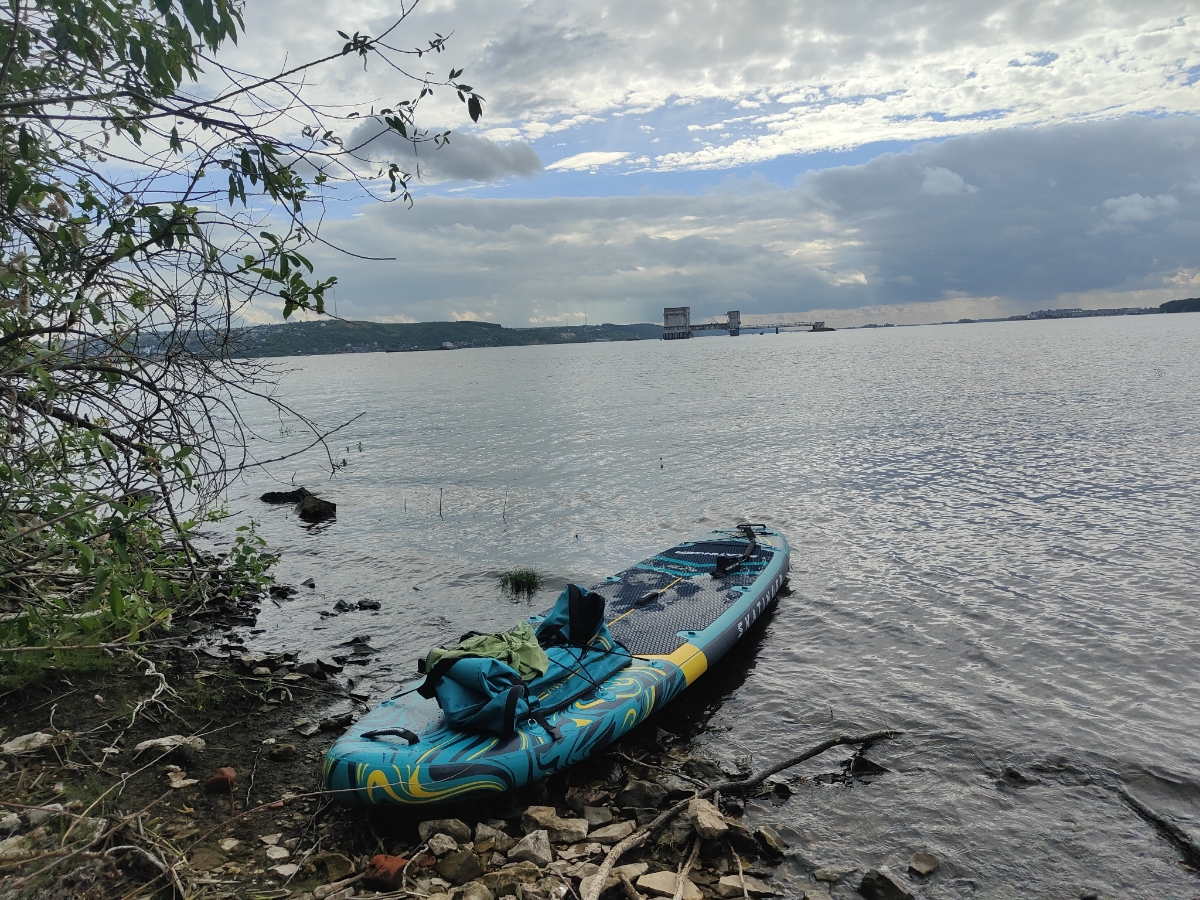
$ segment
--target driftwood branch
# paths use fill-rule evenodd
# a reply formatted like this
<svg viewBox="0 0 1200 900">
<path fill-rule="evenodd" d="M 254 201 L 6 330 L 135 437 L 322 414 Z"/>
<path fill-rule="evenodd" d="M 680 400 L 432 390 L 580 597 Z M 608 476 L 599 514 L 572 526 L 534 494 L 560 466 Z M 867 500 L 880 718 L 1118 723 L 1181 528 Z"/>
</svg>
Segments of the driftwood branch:
<svg viewBox="0 0 1200 900">
<path fill-rule="evenodd" d="M 1124 788 L 1118 788 L 1119 793 L 1129 806 L 1144 819 L 1154 825 L 1182 854 L 1185 862 L 1189 867 L 1200 870 L 1200 846 L 1180 827 L 1139 800 Z"/>
<path fill-rule="evenodd" d="M 625 853 L 642 845 L 650 837 L 686 808 L 689 802 L 694 798 L 706 799 L 716 793 L 740 793 L 757 786 L 768 778 L 837 746 L 848 745 L 868 745 L 880 740 L 893 738 L 900 735 L 899 731 L 881 730 L 859 735 L 841 735 L 828 739 L 774 765 L 746 779 L 723 781 L 698 791 L 695 798 L 690 797 L 680 801 L 618 843 L 607 853 L 590 890 L 584 895 L 583 900 L 597 900 L 617 860 Z"/>
</svg>

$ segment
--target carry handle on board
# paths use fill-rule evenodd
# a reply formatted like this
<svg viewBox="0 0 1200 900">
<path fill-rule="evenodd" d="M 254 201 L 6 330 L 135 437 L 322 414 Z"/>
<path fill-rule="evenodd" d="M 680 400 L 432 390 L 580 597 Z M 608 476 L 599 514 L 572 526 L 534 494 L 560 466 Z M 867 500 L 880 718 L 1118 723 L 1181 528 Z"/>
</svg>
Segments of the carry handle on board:
<svg viewBox="0 0 1200 900">
<path fill-rule="evenodd" d="M 724 556 L 717 556 L 712 577 L 720 578 L 735 571 L 757 551 L 757 543 L 754 528 L 756 527 L 749 523 L 740 523 L 737 528 L 748 538 L 748 544 L 740 557 Z"/>
</svg>

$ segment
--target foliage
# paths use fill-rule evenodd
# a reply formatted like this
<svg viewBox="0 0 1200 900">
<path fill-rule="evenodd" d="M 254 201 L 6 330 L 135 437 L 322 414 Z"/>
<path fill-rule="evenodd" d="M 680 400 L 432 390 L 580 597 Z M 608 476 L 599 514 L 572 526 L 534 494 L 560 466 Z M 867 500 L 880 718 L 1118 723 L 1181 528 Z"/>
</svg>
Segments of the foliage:
<svg viewBox="0 0 1200 900">
<path fill-rule="evenodd" d="M 502 590 L 506 590 L 515 596 L 521 596 L 532 597 L 540 588 L 542 579 L 538 571 L 528 568 L 513 568 L 501 573 L 499 579 Z"/>
<path fill-rule="evenodd" d="M 418 104 L 439 85 L 455 91 L 477 121 L 483 99 L 452 69 L 447 79 L 407 71 L 404 65 L 444 51 L 442 35 L 406 52 L 390 44 L 411 8 L 379 36 L 338 33 L 328 55 L 261 78 L 228 68 L 214 55 L 243 31 L 239 0 L 9 0 L 0 13 L 0 486 L 0 645 L 129 639 L 166 620 L 170 608 L 207 601 L 215 574 L 261 579 L 266 561 L 252 531 L 241 536 L 226 564 L 212 562 L 192 546 L 197 524 L 207 520 L 229 479 L 257 461 L 247 451 L 249 433 L 239 405 L 250 397 L 286 409 L 272 394 L 272 372 L 235 356 L 235 326 L 246 303 L 274 294 L 285 317 L 300 309 L 321 314 L 333 277 L 318 274 L 308 257 L 327 198 L 351 191 L 377 200 L 410 202 L 410 174 L 399 163 L 369 155 L 375 137 L 391 132 L 412 143 L 442 145 L 450 132 L 431 133 L 416 127 Z M 339 107 L 337 116 L 307 101 L 305 84 L 319 67 L 366 63 L 380 60 L 409 81 L 413 94 L 376 113 Z M 336 134 L 339 124 L 373 122 L 375 136 L 351 148 Z"/>
</svg>

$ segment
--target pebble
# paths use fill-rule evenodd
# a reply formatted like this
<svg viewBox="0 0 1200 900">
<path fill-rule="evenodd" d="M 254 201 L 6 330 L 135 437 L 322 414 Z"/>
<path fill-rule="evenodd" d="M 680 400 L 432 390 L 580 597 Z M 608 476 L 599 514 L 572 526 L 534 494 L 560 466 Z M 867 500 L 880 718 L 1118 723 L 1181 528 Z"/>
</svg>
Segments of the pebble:
<svg viewBox="0 0 1200 900">
<path fill-rule="evenodd" d="M 617 797 L 617 804 L 623 808 L 636 808 L 640 809 L 657 808 L 666 799 L 667 791 L 661 786 L 653 782 L 636 780 L 631 780 L 626 787 Z"/>
<path fill-rule="evenodd" d="M 667 871 L 663 871 L 641 876 L 637 879 L 636 886 L 647 893 L 658 896 L 672 897 L 676 894 L 679 882 L 675 873 Z M 682 900 L 703 900 L 703 894 L 690 879 L 684 877 L 682 881 Z"/>
<path fill-rule="evenodd" d="M 13 812 L 9 812 L 0 817 L 0 832 L 10 834 L 20 829 L 22 823 L 19 815 Z"/>
<path fill-rule="evenodd" d="M 745 893 L 753 897 L 759 897 L 772 896 L 778 893 L 771 887 L 753 876 L 732 874 L 721 878 L 716 889 L 718 894 L 722 897 L 727 898 L 744 896 L 742 885 L 743 878 L 745 885 Z"/>
<path fill-rule="evenodd" d="M 418 826 L 418 832 L 422 841 L 428 841 L 433 834 L 447 834 L 460 844 L 470 842 L 472 838 L 472 832 L 470 827 L 460 819 L 435 819 L 421 822 Z"/>
<path fill-rule="evenodd" d="M 439 858 L 458 849 L 458 842 L 452 837 L 446 834 L 438 833 L 430 836 L 427 842 L 429 851 Z"/>
<path fill-rule="evenodd" d="M 549 864 L 554 858 L 547 830 L 538 830 L 530 833 L 516 844 L 507 854 L 508 858 L 513 861 L 529 861 L 540 868 Z"/>
<path fill-rule="evenodd" d="M 590 841 L 603 845 L 614 845 L 630 835 L 635 829 L 635 824 L 630 821 L 626 821 L 605 826 L 592 832 L 588 836 Z"/>
<path fill-rule="evenodd" d="M 768 852 L 777 856 L 781 856 L 786 852 L 788 845 L 774 828 L 770 826 L 762 826 L 755 832 L 756 836 L 764 848 Z"/>
<path fill-rule="evenodd" d="M 908 866 L 910 871 L 921 877 L 927 877 L 939 868 L 940 862 L 937 857 L 932 854 L 922 851 L 918 851 L 911 856 Z"/>
<path fill-rule="evenodd" d="M 471 850 L 458 850 L 447 854 L 440 859 L 436 867 L 439 876 L 459 886 L 484 874 L 484 870 L 477 856 Z"/>
<path fill-rule="evenodd" d="M 693 799 L 688 804 L 685 815 L 699 836 L 706 840 L 719 840 L 725 837 L 729 830 L 729 826 L 714 805 L 706 799 Z"/>
<path fill-rule="evenodd" d="M 580 842 L 587 836 L 589 828 L 587 820 L 579 818 L 563 818 L 558 816 L 554 807 L 544 806 L 531 806 L 526 809 L 522 816 L 522 828 L 527 834 L 536 830 L 546 830 L 551 842 L 570 844 Z"/>
<path fill-rule="evenodd" d="M 41 825 L 49 820 L 58 816 L 65 811 L 62 804 L 58 803 L 54 803 L 41 807 L 30 809 L 25 813 L 31 827 L 36 827 Z"/>
<path fill-rule="evenodd" d="M 588 823 L 590 828 L 595 828 L 607 825 L 613 823 L 613 815 L 611 809 L 607 807 L 590 807 L 586 806 L 582 808 L 582 816 Z"/>
<path fill-rule="evenodd" d="M 906 886 L 887 870 L 872 869 L 866 873 L 858 889 L 859 893 L 867 900 L 910 900 L 913 896 Z"/>
</svg>

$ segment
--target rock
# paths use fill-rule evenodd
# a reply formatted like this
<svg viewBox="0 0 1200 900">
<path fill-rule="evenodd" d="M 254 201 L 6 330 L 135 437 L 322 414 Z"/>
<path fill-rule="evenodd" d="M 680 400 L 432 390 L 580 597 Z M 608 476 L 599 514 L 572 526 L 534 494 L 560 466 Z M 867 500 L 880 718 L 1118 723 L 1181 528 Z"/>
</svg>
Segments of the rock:
<svg viewBox="0 0 1200 900">
<path fill-rule="evenodd" d="M 788 845 L 774 828 L 770 826 L 762 826 L 755 833 L 755 835 L 765 851 L 770 855 L 781 856 L 787 851 Z"/>
<path fill-rule="evenodd" d="M 443 833 L 438 833 L 430 836 L 427 843 L 429 851 L 439 858 L 458 849 L 458 842 L 448 835 Z"/>
<path fill-rule="evenodd" d="M 15 835 L 0 841 L 0 862 L 23 859 L 39 853 L 38 844 L 39 839 L 46 836 L 44 828 L 39 835 L 34 833 L 19 835 Z"/>
<path fill-rule="evenodd" d="M 586 786 L 572 786 L 566 791 L 565 800 L 567 806 L 579 816 L 584 816 L 584 808 L 589 807 L 597 807 L 606 806 L 612 799 L 611 791 L 602 783 L 597 782 Z"/>
<path fill-rule="evenodd" d="M 344 667 L 331 658 L 318 658 L 317 663 L 326 673 L 335 674 L 341 672 Z"/>
<path fill-rule="evenodd" d="M 490 872 L 483 876 L 482 880 L 495 896 L 515 895 L 520 886 L 537 880 L 541 874 L 538 866 L 531 862 L 523 861 L 506 866 L 498 871 Z"/>
<path fill-rule="evenodd" d="M 475 843 L 476 847 L 486 841 L 492 841 L 492 850 L 497 850 L 501 853 L 507 853 L 515 847 L 517 840 L 501 830 L 481 821 L 475 828 Z"/>
<path fill-rule="evenodd" d="M 759 848 L 758 841 L 748 827 L 738 820 L 733 821 L 725 820 L 727 828 L 726 837 L 733 849 L 742 854 L 757 855 Z"/>
<path fill-rule="evenodd" d="M 722 898 L 743 897 L 742 879 L 744 878 L 746 893 L 753 897 L 773 896 L 778 892 L 753 876 L 732 874 L 722 877 L 717 885 L 716 891 Z"/>
<path fill-rule="evenodd" d="M 35 828 L 54 818 L 60 816 L 64 811 L 63 805 L 59 803 L 54 803 L 43 806 L 30 809 L 26 811 L 26 816 L 31 827 Z"/>
<path fill-rule="evenodd" d="M 623 808 L 656 808 L 661 805 L 666 798 L 668 792 L 656 783 L 647 781 L 631 780 L 617 798 L 617 805 Z"/>
<path fill-rule="evenodd" d="M 211 793 L 231 794 L 236 786 L 236 771 L 231 767 L 221 767 L 204 782 L 204 789 Z"/>
<path fill-rule="evenodd" d="M 589 839 L 599 844 L 610 845 L 618 843 L 633 832 L 636 826 L 632 821 L 625 821 L 600 828 L 589 835 Z"/>
<path fill-rule="evenodd" d="M 672 802 L 683 799 L 696 793 L 699 788 L 690 782 L 674 774 L 668 774 L 659 778 L 658 783 L 667 791 L 667 799 Z"/>
<path fill-rule="evenodd" d="M 434 819 L 421 822 L 418 826 L 418 833 L 422 841 L 427 842 L 434 834 L 442 834 L 450 836 L 459 844 L 468 843 L 472 841 L 472 831 L 466 823 L 458 819 Z"/>
<path fill-rule="evenodd" d="M 320 730 L 320 726 L 315 722 L 308 718 L 302 718 L 295 720 L 293 726 L 293 730 L 302 736 L 309 737 L 316 733 Z"/>
<path fill-rule="evenodd" d="M 733 797 L 724 797 L 721 802 L 723 814 L 728 817 L 737 818 L 743 817 L 745 813 L 745 802 L 741 798 Z"/>
<path fill-rule="evenodd" d="M 189 779 L 186 772 L 178 766 L 174 765 L 169 765 L 165 769 L 170 788 L 175 789 L 181 789 L 198 783 L 198 779 Z"/>
<path fill-rule="evenodd" d="M 381 891 L 396 891 L 401 889 L 402 875 L 404 867 L 408 864 L 408 860 L 402 857 L 380 854 L 371 858 L 362 878 L 362 884 L 366 887 Z"/>
<path fill-rule="evenodd" d="M 270 677 L 272 673 L 271 669 L 265 666 L 260 666 L 251 670 L 250 675 L 258 677 Z"/>
<path fill-rule="evenodd" d="M 294 490 L 285 492 L 277 491 L 273 491 L 262 494 L 260 498 L 261 502 L 272 504 L 298 503 L 311 494 L 304 487 L 300 487 Z"/>
<path fill-rule="evenodd" d="M 685 813 L 688 820 L 701 838 L 707 840 L 721 840 L 729 831 L 729 827 L 715 806 L 707 800 L 701 799 L 694 799 L 689 802 Z"/>
<path fill-rule="evenodd" d="M 859 893 L 867 900 L 910 900 L 913 896 L 906 886 L 886 870 L 872 869 L 866 873 L 858 889 Z"/>
<path fill-rule="evenodd" d="M 940 862 L 937 857 L 929 853 L 922 851 L 918 851 L 913 854 L 909 861 L 908 868 L 915 874 L 923 878 L 929 876 L 939 868 Z"/>
<path fill-rule="evenodd" d="M 588 824 L 585 819 L 573 818 L 560 818 L 553 807 L 543 806 L 532 806 L 527 808 L 522 817 L 522 826 L 527 834 L 535 830 L 544 830 L 548 832 L 550 841 L 557 843 L 576 843 L 583 840 L 588 834 Z"/>
<path fill-rule="evenodd" d="M 554 859 L 547 830 L 538 830 L 532 832 L 518 842 L 506 855 L 510 860 L 531 862 L 540 868 L 549 864 Z"/>
<path fill-rule="evenodd" d="M 38 751 L 55 743 L 55 739 L 53 735 L 41 732 L 34 732 L 16 737 L 0 746 L 0 753 L 8 755 L 21 755 Z"/>
<path fill-rule="evenodd" d="M 670 897 L 675 895 L 678 883 L 676 873 L 665 871 L 640 876 L 636 882 L 636 887 L 652 895 Z M 683 878 L 683 900 L 703 900 L 703 895 L 690 879 Z"/>
<path fill-rule="evenodd" d="M 456 890 L 452 896 L 457 900 L 493 900 L 493 893 L 483 882 L 477 881 L 471 881 L 464 885 L 460 890 Z"/>
<path fill-rule="evenodd" d="M 354 722 L 354 715 L 351 713 L 344 713 L 339 715 L 328 717 L 320 721 L 319 726 L 319 731 L 327 731 L 340 730 L 344 729 Z"/>
<path fill-rule="evenodd" d="M 13 812 L 8 812 L 0 816 L 0 833 L 10 834 L 20 829 L 22 824 L 20 816 Z"/>
<path fill-rule="evenodd" d="M 274 834 L 260 835 L 259 838 L 260 842 L 268 846 L 274 846 L 278 845 L 282 837 L 282 833 L 272 833 Z"/>
<path fill-rule="evenodd" d="M 623 874 L 632 882 L 645 874 L 649 867 L 647 863 L 642 862 L 613 867 L 601 893 L 608 891 L 620 884 L 619 875 Z M 581 897 L 586 896 L 598 876 L 599 868 L 597 867 L 596 872 L 582 877 L 578 892 Z"/>
<path fill-rule="evenodd" d="M 313 495 L 309 495 L 298 502 L 295 507 L 295 511 L 301 520 L 312 523 L 319 522 L 336 517 L 336 504 L 319 498 Z"/>
<path fill-rule="evenodd" d="M 197 847 L 190 855 L 188 861 L 192 869 L 199 871 L 208 871 L 216 869 L 223 865 L 226 861 L 224 856 L 211 848 L 207 847 Z"/>
<path fill-rule="evenodd" d="M 538 880 L 535 884 L 523 886 L 522 893 L 524 900 L 563 900 L 570 889 L 560 879 L 548 877 Z"/>
<path fill-rule="evenodd" d="M 381 604 L 378 600 L 365 599 L 358 601 L 357 606 L 359 610 L 381 610 Z"/>
<path fill-rule="evenodd" d="M 281 846 L 270 846 L 266 848 L 266 855 L 268 859 L 275 860 L 287 859 L 290 855 L 290 851 L 286 848 Z"/>
<path fill-rule="evenodd" d="M 589 841 L 577 843 L 558 851 L 559 858 L 568 862 L 583 857 L 596 856 L 603 852 L 604 848 L 598 843 Z"/>
<path fill-rule="evenodd" d="M 198 737 L 188 737 L 178 734 L 139 742 L 134 748 L 135 757 L 148 750 L 154 750 L 163 754 L 168 754 L 185 762 L 191 762 L 197 754 L 202 753 L 205 749 L 206 745 L 203 739 Z"/>
<path fill-rule="evenodd" d="M 273 761 L 288 761 L 294 759 L 297 753 L 295 745 L 290 743 L 280 743 L 272 746 L 268 751 L 268 757 Z"/>
<path fill-rule="evenodd" d="M 606 807 L 582 807 L 582 816 L 588 823 L 590 828 L 595 828 L 610 824 L 613 820 L 613 815 L 610 808 Z"/>
<path fill-rule="evenodd" d="M 841 871 L 825 867 L 821 867 L 816 869 L 813 876 L 816 880 L 826 882 L 832 884 L 837 882 L 842 878 L 845 873 Z"/>
<path fill-rule="evenodd" d="M 287 599 L 297 594 L 298 590 L 290 585 L 272 584 L 269 589 L 270 596 L 277 599 Z"/>
<path fill-rule="evenodd" d="M 658 839 L 658 844 L 663 844 L 680 851 L 686 850 L 691 840 L 693 832 L 691 824 L 686 818 L 676 817 L 669 822 Z"/>
<path fill-rule="evenodd" d="M 592 862 L 585 861 L 576 863 L 568 868 L 565 873 L 569 877 L 581 879 L 596 875 L 600 871 L 600 866 Z"/>
<path fill-rule="evenodd" d="M 344 599 L 338 599 L 333 606 L 333 613 L 341 613 L 351 611 L 356 608 Z"/>
<path fill-rule="evenodd" d="M 477 856 L 470 850 L 457 850 L 443 856 L 439 861 L 436 867 L 438 874 L 443 878 L 457 885 L 476 879 L 484 874 L 484 869 Z"/>
<path fill-rule="evenodd" d="M 272 870 L 284 878 L 289 878 L 295 875 L 300 870 L 300 865 L 293 863 L 287 863 L 272 867 Z"/>
<path fill-rule="evenodd" d="M 489 867 L 494 869 L 503 867 L 505 865 L 509 862 L 508 858 L 502 853 L 498 852 L 493 852 L 489 862 Z"/>
<path fill-rule="evenodd" d="M 235 838 L 227 837 L 220 840 L 218 843 L 220 850 L 227 852 L 232 851 L 241 844 L 241 841 Z"/>
<path fill-rule="evenodd" d="M 307 676 L 323 680 L 326 675 L 325 669 L 316 661 L 308 661 L 298 664 L 295 669 L 296 673 Z"/>
</svg>

